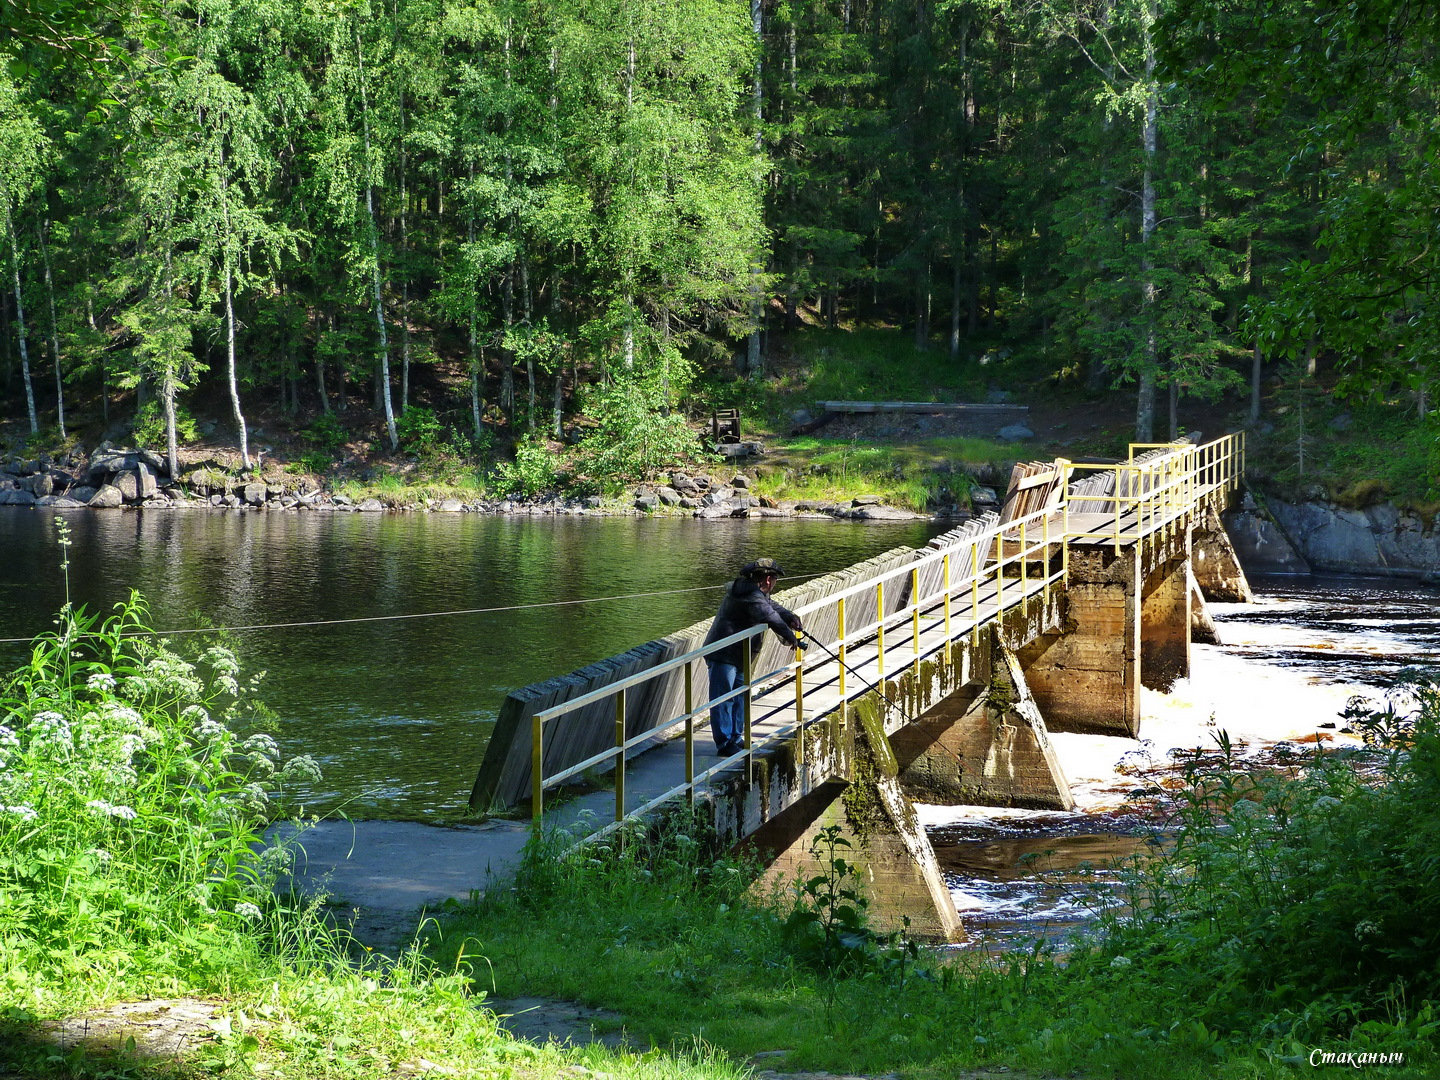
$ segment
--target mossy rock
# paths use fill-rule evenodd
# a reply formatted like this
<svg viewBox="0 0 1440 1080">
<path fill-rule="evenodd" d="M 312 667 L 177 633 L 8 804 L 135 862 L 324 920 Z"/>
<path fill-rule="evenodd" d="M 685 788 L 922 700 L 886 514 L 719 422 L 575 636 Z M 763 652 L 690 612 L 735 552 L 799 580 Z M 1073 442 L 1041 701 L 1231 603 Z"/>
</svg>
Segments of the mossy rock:
<svg viewBox="0 0 1440 1080">
<path fill-rule="evenodd" d="M 1336 502 L 1341 506 L 1352 509 L 1364 509 L 1385 501 L 1390 493 L 1388 484 L 1384 479 L 1368 478 L 1359 481 L 1337 492 L 1334 497 Z"/>
<path fill-rule="evenodd" d="M 189 486 L 201 492 L 222 494 L 227 493 L 235 486 L 236 480 L 221 470 L 208 467 L 203 467 L 194 470 L 184 476 L 184 482 Z"/>
</svg>

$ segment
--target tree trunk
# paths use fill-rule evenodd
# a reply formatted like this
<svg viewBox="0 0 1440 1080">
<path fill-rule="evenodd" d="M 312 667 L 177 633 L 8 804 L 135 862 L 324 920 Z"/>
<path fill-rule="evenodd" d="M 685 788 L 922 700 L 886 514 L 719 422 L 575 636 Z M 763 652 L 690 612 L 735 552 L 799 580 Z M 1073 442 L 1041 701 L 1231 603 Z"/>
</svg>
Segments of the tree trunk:
<svg viewBox="0 0 1440 1080">
<path fill-rule="evenodd" d="M 1145 327 L 1145 353 L 1139 378 L 1136 418 L 1136 442 L 1153 442 L 1158 342 L 1155 321 L 1156 287 L 1151 259 L 1156 220 L 1154 173 L 1158 136 L 1158 87 L 1153 79 L 1156 60 L 1151 28 L 1156 19 L 1156 0 L 1147 0 L 1143 35 L 1146 89 L 1143 130 L 1144 168 L 1142 187 L 1142 287 Z"/>
<path fill-rule="evenodd" d="M 166 428 L 166 444 L 167 466 L 171 480 L 178 479 L 178 437 L 177 433 L 175 399 L 176 393 L 174 368 L 172 364 L 167 363 L 163 374 L 161 390 L 162 402 Z M 173 269 L 171 249 L 167 241 L 165 252 L 165 294 L 167 310 L 173 299 Z"/>
<path fill-rule="evenodd" d="M 31 378 L 23 306 L 23 300 L 21 280 L 21 256 L 13 221 L 7 217 L 8 231 L 12 249 L 12 266 L 18 342 L 21 361 L 21 368 L 31 434 L 38 434 L 38 421 Z"/>
<path fill-rule="evenodd" d="M 54 367 L 57 398 L 57 423 L 59 435 L 62 440 L 66 440 L 65 406 L 61 360 L 58 339 L 58 331 L 55 310 L 53 283 L 47 243 L 45 236 L 50 224 L 47 218 L 42 224 L 39 234 L 40 246 L 49 313 L 49 340 L 52 362 Z"/>
<path fill-rule="evenodd" d="M 756 46 L 756 57 L 752 83 L 752 118 L 754 126 L 754 146 L 757 182 L 762 181 L 759 173 L 763 150 L 763 15 L 762 0 L 751 0 L 750 11 Z M 746 375 L 752 379 L 764 376 L 761 340 L 764 309 L 759 284 L 763 268 L 757 259 L 752 269 L 751 312 L 752 329 L 747 342 Z"/>
<path fill-rule="evenodd" d="M 469 293 L 468 332 L 468 350 L 470 374 L 470 391 L 474 436 L 477 444 L 483 436 L 482 417 L 483 413 L 482 390 L 483 367 L 478 347 L 477 323 L 478 319 L 478 302 L 477 293 L 479 281 L 470 282 Z M 467 240 L 472 249 L 474 242 L 474 217 L 473 208 L 467 211 Z M 470 181 L 473 188 L 474 167 L 472 162 L 469 169 Z"/>
<path fill-rule="evenodd" d="M 228 389 L 238 433 L 240 451 L 243 467 L 248 469 L 251 465 L 248 449 L 248 434 L 238 392 L 235 344 L 236 326 L 233 305 L 233 270 L 230 246 L 232 238 L 230 220 L 228 214 L 228 183 L 224 174 L 225 160 L 223 150 L 220 157 L 221 174 L 221 198 L 222 218 L 225 231 L 222 254 L 227 346 L 227 367 Z"/>
<path fill-rule="evenodd" d="M 962 300 L 962 274 L 960 261 L 958 256 L 953 258 L 952 298 L 949 350 L 951 359 L 958 362 L 960 349 L 960 335 Z"/>
<path fill-rule="evenodd" d="M 407 249 L 407 215 L 405 129 L 405 117 L 404 96 L 402 90 L 399 105 L 400 140 L 398 148 L 400 213 L 399 218 L 401 258 L 402 269 L 400 274 L 402 291 L 401 316 L 402 344 L 402 374 L 401 407 L 402 413 L 409 406 L 410 388 L 411 347 L 408 313 L 408 283 L 409 271 L 404 262 Z"/>
<path fill-rule="evenodd" d="M 372 260 L 372 272 L 374 307 L 379 339 L 379 380 L 381 384 L 381 396 L 391 451 L 398 451 L 398 436 L 392 402 L 389 379 L 388 338 L 383 309 L 378 231 L 374 209 L 367 99 L 363 71 L 363 58 L 357 21 L 354 28 L 357 53 L 357 73 L 361 99 L 363 147 L 365 155 L 365 182 L 366 204 Z"/>
<path fill-rule="evenodd" d="M 1260 345 L 1257 339 L 1253 347 L 1251 379 L 1251 389 L 1249 422 L 1252 427 L 1258 425 L 1261 413 L 1261 390 L 1262 356 Z"/>
</svg>

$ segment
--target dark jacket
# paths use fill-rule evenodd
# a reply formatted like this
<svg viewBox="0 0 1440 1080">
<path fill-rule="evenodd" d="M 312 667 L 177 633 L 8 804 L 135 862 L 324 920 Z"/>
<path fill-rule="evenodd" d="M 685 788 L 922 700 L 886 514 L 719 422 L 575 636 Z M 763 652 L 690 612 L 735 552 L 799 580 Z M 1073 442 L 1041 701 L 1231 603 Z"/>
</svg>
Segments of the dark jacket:
<svg viewBox="0 0 1440 1080">
<path fill-rule="evenodd" d="M 705 640 L 709 644 L 756 625 L 768 625 L 785 644 L 793 648 L 797 643 L 790 625 L 800 623 L 794 613 L 771 600 L 752 579 L 738 578 L 730 585 Z M 707 661 L 728 663 L 739 667 L 743 666 L 743 642 L 737 642 L 721 650 L 707 655 Z M 752 644 L 752 657 L 758 653 L 758 641 Z"/>
</svg>

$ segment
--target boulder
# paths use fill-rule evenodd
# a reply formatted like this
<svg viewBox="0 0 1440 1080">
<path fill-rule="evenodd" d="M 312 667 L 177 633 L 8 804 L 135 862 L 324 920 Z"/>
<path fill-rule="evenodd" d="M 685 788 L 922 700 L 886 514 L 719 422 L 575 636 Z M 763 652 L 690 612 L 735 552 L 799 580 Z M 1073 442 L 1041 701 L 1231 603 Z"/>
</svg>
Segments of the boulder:
<svg viewBox="0 0 1440 1080">
<path fill-rule="evenodd" d="M 277 484 L 266 484 L 266 490 L 267 498 L 274 500 L 279 500 L 286 494 L 283 485 Z"/>
<path fill-rule="evenodd" d="M 1026 425 L 1017 423 L 1003 427 L 997 432 L 997 436 L 1001 439 L 1009 441 L 1019 441 L 1034 438 L 1035 433 Z"/>
<path fill-rule="evenodd" d="M 241 494 L 244 501 L 251 505 L 260 505 L 265 502 L 267 494 L 266 484 L 252 482 L 244 485 Z"/>
<path fill-rule="evenodd" d="M 662 486 L 657 490 L 656 495 L 661 503 L 667 506 L 675 506 L 679 504 L 681 500 L 680 494 L 673 488 L 666 486 Z"/>
<path fill-rule="evenodd" d="M 106 476 L 120 473 L 133 468 L 138 459 L 132 454 L 122 450 L 98 449 L 91 458 L 87 471 L 92 482 Z"/>
<path fill-rule="evenodd" d="M 660 500 L 655 495 L 642 495 L 635 500 L 634 504 L 634 508 L 643 512 L 652 512 L 659 504 Z"/>
<path fill-rule="evenodd" d="M 868 505 L 855 508 L 849 516 L 855 520 L 868 521 L 905 521 L 918 519 L 924 516 L 905 509 L 881 505 Z"/>
<path fill-rule="evenodd" d="M 106 484 L 101 486 L 89 500 L 87 506 L 101 508 L 117 508 L 123 505 L 124 497 L 119 488 L 113 485 Z"/>
<path fill-rule="evenodd" d="M 463 503 L 459 500 L 453 499 L 445 499 L 435 509 L 441 512 L 452 513 L 463 512 L 465 508 Z"/>
<path fill-rule="evenodd" d="M 973 504 L 980 505 L 993 505 L 998 504 L 998 497 L 995 489 L 988 487 L 981 486 L 971 489 L 971 500 Z"/>
<path fill-rule="evenodd" d="M 153 498 L 158 494 L 158 487 L 154 473 L 144 461 L 139 461 L 136 467 L 136 475 L 139 488 L 139 495 L 142 500 Z"/>
<path fill-rule="evenodd" d="M 601 509 L 603 499 L 598 495 L 589 495 L 584 498 L 583 502 L 583 506 L 588 509 Z"/>
<path fill-rule="evenodd" d="M 690 496 L 698 493 L 699 487 L 695 480 L 686 474 L 679 472 L 673 472 L 671 478 L 671 487 L 683 496 Z"/>
<path fill-rule="evenodd" d="M 854 498 L 851 505 L 855 508 L 879 505 L 882 501 L 880 497 L 875 495 L 862 495 Z"/>
<path fill-rule="evenodd" d="M 701 501 L 693 498 L 686 497 L 682 497 L 677 504 L 682 508 L 687 509 L 697 509 L 703 505 Z"/>
<path fill-rule="evenodd" d="M 737 489 L 745 489 L 749 488 L 751 481 L 749 477 L 743 474 L 736 474 L 731 481 L 731 486 Z"/>
<path fill-rule="evenodd" d="M 29 506 L 35 504 L 36 498 L 32 493 L 19 488 L 13 488 L 0 493 L 0 505 L 14 505 Z"/>
<path fill-rule="evenodd" d="M 338 494 L 334 496 L 333 501 L 336 505 L 347 507 L 354 505 L 353 501 L 349 496 L 342 494 Z"/>
<path fill-rule="evenodd" d="M 361 512 L 371 513 L 384 511 L 384 506 L 377 498 L 368 498 L 361 502 L 357 508 Z"/>
<path fill-rule="evenodd" d="M 740 459 L 765 453 L 763 444 L 757 441 L 749 441 L 733 444 L 722 444 L 716 448 L 716 453 L 728 459 Z"/>
<path fill-rule="evenodd" d="M 95 494 L 98 489 L 85 485 L 72 487 L 67 493 L 68 497 L 77 501 L 83 504 L 88 503 Z"/>
<path fill-rule="evenodd" d="M 138 502 L 140 498 L 140 481 L 136 471 L 130 470 L 119 474 L 114 480 L 113 485 L 121 494 L 124 501 L 128 503 Z"/>
<path fill-rule="evenodd" d="M 1309 574 L 1310 566 L 1296 551 L 1274 521 L 1254 506 L 1253 499 L 1250 503 L 1253 509 L 1243 509 L 1225 516 L 1224 524 L 1242 566 L 1249 571 L 1284 574 Z"/>
<path fill-rule="evenodd" d="M 84 503 L 67 496 L 49 496 L 48 503 L 52 508 L 61 510 L 80 509 L 85 507 Z"/>
<path fill-rule="evenodd" d="M 148 449 L 141 449 L 136 454 L 137 462 L 142 463 L 150 469 L 156 476 L 169 476 L 168 460 L 163 455 Z"/>
<path fill-rule="evenodd" d="M 38 498 L 52 496 L 55 491 L 55 483 L 51 474 L 47 472 L 39 472 L 29 478 L 29 490 Z"/>
<path fill-rule="evenodd" d="M 16 488 L 17 484 L 15 480 L 9 476 L 5 475 L 0 475 L 0 491 L 9 490 Z"/>
</svg>

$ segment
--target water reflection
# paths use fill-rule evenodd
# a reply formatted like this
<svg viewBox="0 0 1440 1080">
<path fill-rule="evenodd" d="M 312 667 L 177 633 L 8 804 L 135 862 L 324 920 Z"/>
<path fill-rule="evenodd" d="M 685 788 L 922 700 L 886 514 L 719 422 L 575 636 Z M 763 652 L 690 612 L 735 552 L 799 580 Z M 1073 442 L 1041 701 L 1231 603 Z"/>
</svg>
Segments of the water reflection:
<svg viewBox="0 0 1440 1080">
<path fill-rule="evenodd" d="M 93 610 L 107 609 L 136 588 L 149 600 L 157 627 L 191 626 L 197 617 L 224 626 L 354 618 L 467 608 L 534 604 L 721 585 L 743 562 L 769 554 L 797 575 L 835 570 L 897 546 L 920 546 L 940 529 L 925 522 L 878 525 L 809 520 L 717 521 L 621 518 L 505 518 L 471 515 L 313 514 L 165 511 L 70 514 L 72 595 Z M 639 599 L 450 617 L 236 633 L 247 671 L 267 670 L 262 698 L 279 714 L 280 740 L 288 752 L 311 752 L 326 771 L 324 787 L 309 794 L 316 810 L 342 807 L 356 817 L 423 817 L 461 812 L 497 710 L 508 690 L 602 658 L 713 613 L 720 594 L 713 589 Z M 53 512 L 6 508 L 0 515 L 0 637 L 27 636 L 46 629 L 63 599 Z M 0 645 L 0 665 L 11 668 L 25 656 L 23 645 Z"/>
</svg>

